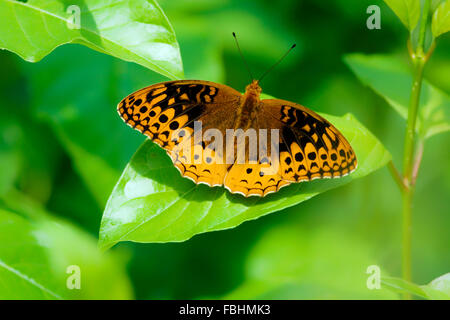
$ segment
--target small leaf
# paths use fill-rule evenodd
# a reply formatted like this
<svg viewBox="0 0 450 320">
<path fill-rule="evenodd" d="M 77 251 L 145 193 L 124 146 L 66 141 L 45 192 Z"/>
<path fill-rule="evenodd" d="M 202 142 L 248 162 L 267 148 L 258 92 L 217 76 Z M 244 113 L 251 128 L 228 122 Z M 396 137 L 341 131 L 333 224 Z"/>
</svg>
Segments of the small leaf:
<svg viewBox="0 0 450 320">
<path fill-rule="evenodd" d="M 328 180 L 317 180 L 305 183 L 297 183 L 282 189 L 276 193 L 262 198 L 255 197 L 245 198 L 239 195 L 229 193 L 222 187 L 211 187 L 203 185 L 197 185 L 181 176 L 164 150 L 150 141 L 146 141 L 136 153 L 124 171 L 109 199 L 103 216 L 100 231 L 100 247 L 107 248 L 121 241 L 152 242 L 163 242 L 184 241 L 199 233 L 232 228 L 244 222 L 303 202 L 320 193 L 347 183 L 370 173 L 385 165 L 390 159 L 390 155 L 379 141 L 351 115 L 340 117 L 323 115 L 344 134 L 356 152 L 359 164 L 356 172 L 344 178 Z"/>
<path fill-rule="evenodd" d="M 438 6 L 436 10 L 434 11 L 432 19 L 432 32 L 435 38 L 436 37 L 440 36 L 440 35 L 450 31 L 450 0 L 446 0 Z"/>
<path fill-rule="evenodd" d="M 96 247 L 95 239 L 73 226 L 63 221 L 41 216 L 37 221 L 31 222 L 13 213 L 0 209 L 0 299 L 127 299 L 132 297 L 130 284 L 125 272 L 124 263 L 111 254 L 101 254 Z M 81 284 L 81 289 L 69 289 L 66 284 L 69 276 L 68 267 L 74 265 L 79 267 Z"/>
<path fill-rule="evenodd" d="M 60 45 L 68 43 L 79 43 L 101 52 L 129 61 L 135 62 L 164 75 L 172 79 L 182 78 L 183 74 L 181 58 L 174 31 L 159 5 L 153 0 L 119 0 L 114 2 L 102 0 L 76 0 L 70 1 L 70 7 L 64 0 L 32 0 L 26 1 L 0 0 L 0 48 L 14 52 L 29 62 L 36 62 L 40 60 Z"/>
<path fill-rule="evenodd" d="M 401 278 L 391 277 L 383 277 L 382 276 L 381 281 L 382 286 L 394 292 L 400 293 L 404 293 L 406 292 L 417 296 L 423 298 L 428 299 L 428 295 L 427 294 L 420 286 L 402 279 Z"/>
<path fill-rule="evenodd" d="M 384 98 L 405 120 L 407 117 L 412 81 L 411 73 L 402 61 L 390 56 L 376 55 L 351 54 L 344 56 L 344 61 L 363 83 L 370 87 L 378 94 Z M 445 93 L 424 80 L 422 85 L 420 101 L 420 110 L 416 129 L 423 138 L 428 138 L 436 134 L 448 131 L 450 130 L 450 97 Z"/>
<path fill-rule="evenodd" d="M 441 300 L 450 300 L 450 273 L 447 273 L 437 278 L 432 281 L 427 285 L 421 286 L 421 287 L 428 295 L 430 299 Z"/>
<path fill-rule="evenodd" d="M 440 4 L 448 0 L 431 0 L 430 8 L 431 12 L 433 12 L 438 8 Z"/>
<path fill-rule="evenodd" d="M 390 7 L 399 18 L 409 31 L 412 32 L 416 26 L 419 20 L 420 16 L 420 0 L 384 0 L 386 4 Z"/>
<path fill-rule="evenodd" d="M 425 299 L 436 300 L 450 300 L 450 273 L 448 273 L 432 281 L 430 284 L 421 286 L 407 281 L 400 278 L 392 277 L 382 277 L 382 285 L 394 292 L 402 293 L 406 292 L 417 296 Z"/>
</svg>

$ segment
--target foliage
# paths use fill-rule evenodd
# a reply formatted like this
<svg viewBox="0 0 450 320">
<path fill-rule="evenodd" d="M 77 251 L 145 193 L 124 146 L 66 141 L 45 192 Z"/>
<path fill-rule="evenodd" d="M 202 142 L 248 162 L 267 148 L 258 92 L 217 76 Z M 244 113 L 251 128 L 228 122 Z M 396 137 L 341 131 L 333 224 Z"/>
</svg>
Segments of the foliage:
<svg viewBox="0 0 450 320">
<path fill-rule="evenodd" d="M 408 91 L 412 84 L 412 78 L 408 69 L 402 60 L 392 57 L 379 55 L 371 56 L 359 54 L 346 55 L 344 59 L 347 64 L 363 83 L 369 86 L 387 101 L 402 118 L 406 119 L 408 111 L 409 97 Z M 450 130 L 450 98 L 446 93 L 425 81 L 423 85 L 420 104 L 422 105 L 417 125 L 417 130 L 420 136 L 424 138 L 428 138 L 436 134 L 445 132 Z"/>
<path fill-rule="evenodd" d="M 94 238 L 70 224 L 60 220 L 42 216 L 38 221 L 32 222 L 11 212 L 3 210 L 0 213 L 0 240 L 2 244 L 0 248 L 0 276 L 2 280 L 0 286 L 0 299 L 128 299 L 132 297 L 130 284 L 125 272 L 123 263 L 114 256 L 101 254 L 97 249 Z M 70 274 L 68 267 L 73 265 L 80 267 L 82 279 L 81 284 L 82 290 L 71 289 L 65 284 Z"/>
<path fill-rule="evenodd" d="M 401 292 L 399 293 L 407 292 L 416 296 L 424 299 L 441 300 L 450 300 L 450 274 L 448 273 L 431 281 L 429 284 L 420 286 L 416 284 L 408 282 L 404 280 L 399 278 L 387 277 L 382 277 L 382 282 L 383 286 L 395 292 Z"/>
<path fill-rule="evenodd" d="M 449 1 L 433 1 L 428 44 L 436 43 L 436 48 L 427 67 L 421 97 L 417 131 L 426 144 L 414 199 L 414 283 L 429 283 L 421 286 L 390 276 L 399 274 L 399 192 L 383 167 L 391 158 L 400 158 L 411 89 L 411 71 L 403 54 L 408 35 L 415 47 L 420 16 L 420 1 L 381 1 L 382 30 L 364 29 L 366 7 L 373 4 L 370 0 L 340 0 L 333 2 L 299 1 L 159 1 L 164 12 L 155 0 L 120 0 L 113 5 L 103 0 L 70 1 L 81 8 L 81 29 L 67 29 L 73 16 L 64 0 L 0 0 L 0 46 L 35 64 L 31 64 L 4 50 L 0 55 L 0 169 L 0 299 L 97 299 L 232 298 L 269 298 L 395 299 L 405 291 L 424 299 L 448 299 L 448 223 L 450 181 L 448 133 L 427 139 L 449 130 L 448 44 Z M 118 100 L 146 85 L 173 78 L 187 77 L 222 82 L 242 91 L 249 80 L 231 36 L 234 30 L 252 70 L 259 76 L 295 41 L 297 48 L 263 81 L 263 90 L 275 95 L 304 105 L 322 113 L 341 129 L 356 150 L 360 168 L 347 178 L 294 185 L 262 200 L 232 196 L 221 188 L 197 187 L 179 176 L 162 150 L 122 123 L 115 111 Z M 381 265 L 383 290 L 368 290 L 366 268 L 371 265 Z M 67 290 L 67 266 L 80 265 L 82 274 L 82 290 Z M 102 249 L 117 246 L 102 254 L 96 245 L 99 237 Z M 400 30 L 403 22 L 409 32 Z M 386 107 L 391 106 L 401 117 Z"/>
<path fill-rule="evenodd" d="M 442 34 L 443 34 L 450 31 L 450 1 L 446 0 L 441 3 L 440 4 L 436 9 L 433 14 L 432 23 L 432 30 L 433 34 L 436 38 Z"/>
<path fill-rule="evenodd" d="M 129 1 L 123 0 L 112 3 L 101 0 L 71 1 L 69 6 L 65 1 L 58 1 L 32 0 L 28 1 L 2 0 L 0 4 L 0 31 L 3 36 L 0 42 L 0 47 L 15 52 L 26 60 L 32 62 L 39 61 L 58 46 L 67 43 L 79 43 L 101 52 L 109 54 L 127 61 L 133 61 L 172 78 L 182 77 L 181 58 L 173 29 L 156 1 L 136 0 L 130 5 Z M 77 10 L 72 8 L 78 8 L 80 16 L 76 18 Z"/>
<path fill-rule="evenodd" d="M 420 17 L 420 0 L 384 0 L 388 5 L 396 14 L 411 33 L 417 25 Z"/>
</svg>

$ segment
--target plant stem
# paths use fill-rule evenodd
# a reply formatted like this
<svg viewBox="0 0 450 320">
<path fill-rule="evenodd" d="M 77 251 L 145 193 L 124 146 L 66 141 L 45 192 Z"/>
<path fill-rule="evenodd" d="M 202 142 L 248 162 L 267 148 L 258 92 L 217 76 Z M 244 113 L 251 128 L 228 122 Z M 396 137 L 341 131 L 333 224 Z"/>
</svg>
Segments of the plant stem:
<svg viewBox="0 0 450 320">
<path fill-rule="evenodd" d="M 406 188 L 402 189 L 403 210 L 402 211 L 402 278 L 410 283 L 412 280 L 411 246 L 412 238 L 412 203 L 414 188 L 414 182 L 412 178 L 413 174 L 413 162 L 416 122 L 420 99 L 423 76 L 423 72 L 425 64 L 429 56 L 424 55 L 424 47 L 425 33 L 430 5 L 430 0 L 425 0 L 420 21 L 419 38 L 416 50 L 411 57 L 414 64 L 414 74 L 410 100 L 405 138 L 405 143 L 403 161 L 403 180 L 406 184 Z M 404 299 L 411 299 L 410 293 L 404 293 Z"/>
<path fill-rule="evenodd" d="M 395 166 L 392 160 L 388 163 L 388 168 L 394 180 L 397 184 L 401 192 L 404 192 L 404 190 L 406 187 L 404 180 L 402 176 Z"/>
<path fill-rule="evenodd" d="M 419 139 L 417 143 L 417 145 L 416 150 L 417 148 L 416 154 L 414 159 L 414 163 L 412 171 L 411 184 L 412 185 L 414 186 L 416 182 L 417 177 L 420 166 L 422 160 L 424 147 L 424 143 L 423 139 Z"/>
<path fill-rule="evenodd" d="M 402 213 L 402 276 L 405 281 L 412 282 L 411 252 L 412 232 L 412 202 L 414 189 L 414 185 L 412 183 L 412 174 L 415 132 L 416 120 L 420 98 L 420 94 L 423 76 L 424 61 L 420 59 L 415 63 L 414 79 L 411 92 L 411 96 L 405 138 L 405 145 L 403 163 L 403 183 L 406 183 L 406 187 L 402 189 L 403 208 Z M 408 293 L 404 293 L 404 299 L 411 299 L 411 295 Z"/>
<path fill-rule="evenodd" d="M 411 216 L 412 208 L 412 192 L 408 191 L 404 191 L 402 195 L 403 203 L 402 218 L 402 278 L 407 281 L 411 282 L 412 276 L 412 266 L 411 262 L 412 258 L 411 246 L 412 240 L 411 234 L 412 224 L 412 214 Z M 404 300 L 410 300 L 412 295 L 408 293 L 404 293 Z"/>
<path fill-rule="evenodd" d="M 425 63 L 422 59 L 416 59 L 415 64 L 414 76 L 410 100 L 405 138 L 405 145 L 403 163 L 403 174 L 407 181 L 410 181 L 412 171 L 413 155 L 414 151 L 415 133 L 416 122 L 420 98 L 420 94 L 422 83 L 423 75 L 423 71 Z"/>
</svg>

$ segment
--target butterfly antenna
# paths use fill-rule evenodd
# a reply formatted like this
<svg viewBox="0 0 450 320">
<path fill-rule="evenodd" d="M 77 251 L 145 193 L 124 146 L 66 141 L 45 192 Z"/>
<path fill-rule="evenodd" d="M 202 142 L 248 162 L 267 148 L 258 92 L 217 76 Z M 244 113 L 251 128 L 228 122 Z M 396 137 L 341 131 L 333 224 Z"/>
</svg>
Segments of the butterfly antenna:
<svg viewBox="0 0 450 320">
<path fill-rule="evenodd" d="M 243 60 L 246 67 L 251 78 L 252 81 L 254 78 L 248 64 L 243 55 L 238 42 L 235 32 L 232 32 L 232 34 L 235 40 L 236 44 L 237 47 L 240 55 L 242 59 Z"/>
<path fill-rule="evenodd" d="M 287 56 L 292 49 L 296 47 L 296 44 L 293 44 L 287 52 L 273 65 L 259 78 L 258 82 L 259 82 L 270 72 Z"/>
</svg>

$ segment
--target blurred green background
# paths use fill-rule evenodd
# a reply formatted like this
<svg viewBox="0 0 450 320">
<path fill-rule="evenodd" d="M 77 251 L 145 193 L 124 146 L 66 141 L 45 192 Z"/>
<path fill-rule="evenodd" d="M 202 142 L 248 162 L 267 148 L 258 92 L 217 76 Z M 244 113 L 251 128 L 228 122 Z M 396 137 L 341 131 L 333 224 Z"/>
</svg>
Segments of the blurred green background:
<svg viewBox="0 0 450 320">
<path fill-rule="evenodd" d="M 401 196 L 387 169 L 383 168 L 372 175 L 318 196 L 299 205 L 241 225 L 235 229 L 198 235 L 183 243 L 157 244 L 122 243 L 112 249 L 118 268 L 123 268 L 123 285 L 117 289 L 128 293 L 121 296 L 145 299 L 242 298 L 397 298 L 387 290 L 371 291 L 366 288 L 366 267 L 378 264 L 386 275 L 400 276 L 401 266 Z M 167 79 L 140 66 L 122 61 L 78 45 L 64 45 L 39 62 L 31 65 L 7 50 L 0 53 L 0 207 L 29 219 L 44 212 L 70 222 L 71 226 L 89 233 L 86 239 L 94 246 L 106 200 L 125 166 L 145 137 L 126 126 L 115 112 L 116 104 L 126 95 L 144 86 Z M 400 167 L 405 123 L 382 98 L 360 83 L 343 61 L 344 53 L 397 53 L 407 62 L 406 45 L 407 33 L 393 13 L 382 1 L 350 0 L 319 1 L 307 0 L 254 1 L 224 0 L 160 0 L 160 4 L 174 28 L 180 45 L 186 78 L 209 80 L 227 84 L 243 92 L 250 80 L 230 33 L 237 32 L 242 50 L 254 73 L 259 75 L 270 66 L 295 42 L 298 46 L 262 83 L 263 91 L 277 97 L 300 103 L 316 111 L 337 115 L 352 113 L 377 136 L 392 154 L 395 163 Z M 432 137 L 427 143 L 417 186 L 413 217 L 413 278 L 415 283 L 424 284 L 449 271 L 450 217 L 450 165 L 449 134 Z M 442 37 L 426 69 L 426 79 L 450 95 L 450 42 L 448 35 Z M 368 30 L 366 8 L 377 3 L 381 9 L 381 30 Z M 56 241 L 65 234 L 54 234 Z"/>
</svg>

